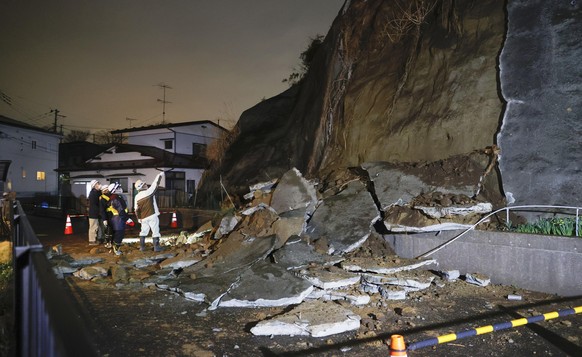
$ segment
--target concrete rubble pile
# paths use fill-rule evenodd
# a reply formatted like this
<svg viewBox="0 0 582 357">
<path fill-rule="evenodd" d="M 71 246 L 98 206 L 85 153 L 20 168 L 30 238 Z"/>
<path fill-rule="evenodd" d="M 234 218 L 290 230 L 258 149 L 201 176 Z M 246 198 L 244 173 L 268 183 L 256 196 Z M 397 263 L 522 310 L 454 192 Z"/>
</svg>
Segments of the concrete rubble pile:
<svg viewBox="0 0 582 357">
<path fill-rule="evenodd" d="M 385 210 L 414 200 L 412 192 L 422 193 L 424 189 L 419 181 L 378 164 L 368 164 L 367 168 L 377 191 L 370 191 L 369 183 L 356 178 L 342 184 L 332 194 L 322 195 L 316 188 L 316 184 L 305 179 L 298 170 L 292 169 L 278 180 L 252 186 L 251 192 L 244 197 L 253 201 L 246 207 L 226 213 L 215 227 L 210 224 L 203 225 L 197 232 L 161 237 L 166 249 L 162 253 L 140 252 L 136 246 L 128 245 L 127 253 L 112 262 L 102 258 L 100 248 L 94 248 L 90 257 L 74 257 L 49 251 L 55 273 L 59 278 L 69 273 L 80 279 L 98 282 L 108 279 L 119 285 L 151 287 L 174 292 L 188 299 L 203 303 L 207 310 L 230 307 L 294 307 L 286 313 L 260 322 L 250 330 L 255 335 L 308 335 L 319 337 L 355 330 L 360 327 L 360 316 L 352 310 L 370 303 L 371 299 L 404 300 L 410 292 L 428 289 L 438 277 L 443 284 L 457 281 L 461 277 L 453 272 L 435 272 L 439 263 L 432 259 L 404 259 L 397 256 L 386 243 L 381 252 L 369 247 L 372 258 L 359 255 L 370 238 L 385 243 L 377 229 L 379 223 L 389 229 L 394 227 L 382 220 Z M 390 178 L 399 182 L 401 194 L 397 194 L 386 182 Z M 470 276 L 471 282 L 486 285 L 487 278 Z M 476 205 L 474 216 L 484 212 L 482 205 Z M 472 206 L 464 205 L 463 211 L 470 211 Z"/>
</svg>

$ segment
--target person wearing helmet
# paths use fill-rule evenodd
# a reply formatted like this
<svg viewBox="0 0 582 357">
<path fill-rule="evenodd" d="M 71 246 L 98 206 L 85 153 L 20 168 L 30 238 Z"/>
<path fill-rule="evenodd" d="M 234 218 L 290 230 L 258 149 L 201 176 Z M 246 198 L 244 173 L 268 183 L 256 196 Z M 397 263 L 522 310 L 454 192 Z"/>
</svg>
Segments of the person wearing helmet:
<svg viewBox="0 0 582 357">
<path fill-rule="evenodd" d="M 101 218 L 100 204 L 101 188 L 102 187 L 101 183 L 96 180 L 92 180 L 90 183 L 90 187 L 91 189 L 88 198 L 89 203 L 88 216 L 89 227 L 88 230 L 88 235 L 89 245 L 96 245 L 104 239 L 104 227 L 100 218 Z"/>
<path fill-rule="evenodd" d="M 143 180 L 137 180 L 134 185 L 138 192 L 134 200 L 134 210 L 139 223 L 141 224 L 140 239 L 140 251 L 146 251 L 145 240 L 151 229 L 155 253 L 162 251 L 162 249 L 159 244 L 161 235 L 159 228 L 159 211 L 155 197 L 155 193 L 159 186 L 161 181 L 165 176 L 164 172 L 160 172 L 155 178 L 149 189 Z"/>
<path fill-rule="evenodd" d="M 112 248 L 113 235 L 113 231 L 110 222 L 111 216 L 111 212 L 106 211 L 108 210 L 111 193 L 109 190 L 109 185 L 101 185 L 101 195 L 99 198 L 99 209 L 101 222 L 104 228 L 104 232 L 105 248 Z"/>
<path fill-rule="evenodd" d="M 123 238 L 124 238 L 126 223 L 129 217 L 126 201 L 121 194 L 123 192 L 118 183 L 113 183 L 108 186 L 108 190 L 112 193 L 109 197 L 108 206 L 106 210 L 110 213 L 110 224 L 113 231 L 113 245 L 112 243 L 113 252 L 117 255 L 122 255 L 121 246 Z"/>
</svg>

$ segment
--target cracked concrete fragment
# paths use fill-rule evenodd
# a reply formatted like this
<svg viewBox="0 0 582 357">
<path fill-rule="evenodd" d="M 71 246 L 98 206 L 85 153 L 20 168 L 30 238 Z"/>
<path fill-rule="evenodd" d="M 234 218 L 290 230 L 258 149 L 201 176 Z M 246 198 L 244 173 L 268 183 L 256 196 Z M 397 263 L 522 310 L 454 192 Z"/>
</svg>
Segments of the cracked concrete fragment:
<svg viewBox="0 0 582 357">
<path fill-rule="evenodd" d="M 272 319 L 261 321 L 250 330 L 255 335 L 310 335 L 313 337 L 323 337 L 345 332 L 359 329 L 360 325 L 360 316 L 334 303 L 328 303 L 316 300 L 308 302 L 305 302 L 289 312 L 278 316 Z"/>
<path fill-rule="evenodd" d="M 478 273 L 471 274 L 467 273 L 465 276 L 465 281 L 468 283 L 475 285 L 481 286 L 483 287 L 489 285 L 491 281 L 489 278 L 481 274 L 476 274 Z"/>
<path fill-rule="evenodd" d="M 420 276 L 413 278 L 409 277 L 395 276 L 387 276 L 367 274 L 362 274 L 362 280 L 369 284 L 398 286 L 402 288 L 406 291 L 417 291 L 427 289 L 431 284 L 434 279 L 434 276 L 426 276 L 422 277 Z"/>
<path fill-rule="evenodd" d="M 233 285 L 220 301 L 219 307 L 253 307 L 286 306 L 301 303 L 305 298 L 313 289 L 312 284 L 305 280 L 294 275 L 283 268 L 274 264 L 263 261 L 255 264 L 241 274 L 237 283 Z"/>
<path fill-rule="evenodd" d="M 431 176 L 431 166 L 439 166 L 448 164 L 446 159 L 421 166 L 414 166 L 411 168 L 406 168 L 402 165 L 388 162 L 370 162 L 362 164 L 361 167 L 368 172 L 371 181 L 373 182 L 375 194 L 383 210 L 395 205 L 402 206 L 410 204 L 415 197 L 425 192 L 439 191 L 446 194 L 460 194 L 472 197 L 477 189 L 479 182 L 479 177 L 474 175 L 467 175 L 463 177 L 455 176 L 456 181 L 451 180 L 446 187 L 435 182 Z M 450 161 L 455 160 L 452 157 Z"/>
<path fill-rule="evenodd" d="M 170 268 L 174 269 L 187 267 L 197 263 L 202 260 L 202 256 L 196 256 L 192 255 L 188 256 L 180 255 L 170 258 L 166 259 L 160 263 L 160 268 Z"/>
<path fill-rule="evenodd" d="M 353 258 L 347 259 L 341 262 L 341 267 L 347 271 L 368 272 L 382 274 L 391 274 L 403 271 L 416 269 L 424 266 L 426 270 L 432 265 L 437 265 L 437 261 L 433 259 L 427 259 L 423 260 L 415 259 L 406 259 L 395 256 L 387 259 L 385 258 Z"/>
<path fill-rule="evenodd" d="M 373 224 L 380 218 L 379 213 L 372 197 L 366 188 L 366 186 L 359 181 L 353 181 L 348 183 L 345 190 L 333 196 L 324 199 L 314 212 L 312 217 L 307 225 L 306 232 L 314 241 L 325 239 L 329 245 L 329 254 L 340 255 L 353 251 L 363 244 L 368 238 L 373 228 Z M 353 207 L 357 207 L 356 211 Z"/>
<path fill-rule="evenodd" d="M 414 209 L 420 210 L 425 214 L 432 218 L 438 219 L 443 217 L 456 215 L 461 216 L 465 216 L 477 214 L 483 214 L 488 213 L 492 211 L 492 204 L 490 203 L 482 202 L 475 205 L 469 206 L 461 206 L 439 207 L 434 207 L 414 206 Z"/>
<path fill-rule="evenodd" d="M 360 282 L 360 275 L 353 274 L 348 272 L 343 269 L 333 266 L 325 268 L 320 267 L 308 269 L 303 269 L 297 273 L 298 276 L 308 281 L 318 288 L 326 290 L 344 287 L 356 284 Z"/>
<path fill-rule="evenodd" d="M 103 276 L 103 277 L 108 275 L 108 271 L 106 268 L 102 267 L 95 266 L 91 266 L 89 267 L 85 267 L 80 269 L 80 270 L 73 272 L 74 276 L 84 280 L 90 280 L 96 277 Z"/>
<path fill-rule="evenodd" d="M 335 290 L 325 290 L 318 288 L 314 288 L 312 292 L 306 297 L 306 300 L 320 299 L 328 301 L 336 301 L 341 300 L 350 302 L 353 305 L 359 306 L 368 304 L 372 298 L 367 294 L 363 295 L 358 293 L 358 295 L 347 292 Z"/>
<path fill-rule="evenodd" d="M 291 237 L 284 246 L 273 253 L 275 263 L 287 269 L 299 269 L 304 268 L 312 264 L 318 264 L 326 266 L 336 264 L 345 259 L 343 257 L 335 256 L 330 256 L 318 253 L 314 247 L 298 237 Z"/>
<path fill-rule="evenodd" d="M 198 277 L 220 275 L 233 271 L 247 267 L 267 257 L 273 250 L 277 241 L 276 235 L 272 235 L 264 237 L 245 236 L 235 231 L 211 254 L 204 260 L 194 265 L 184 268 L 183 274 L 194 274 Z"/>
<path fill-rule="evenodd" d="M 205 302 L 211 306 L 222 297 L 237 280 L 242 271 L 242 269 L 221 274 L 217 274 L 213 276 L 207 276 L 192 278 L 186 275 L 185 277 L 183 272 L 177 280 L 179 284 L 177 287 L 177 292 L 181 294 L 186 298 L 198 301 Z"/>
<path fill-rule="evenodd" d="M 293 168 L 285 173 L 280 179 L 273 193 L 271 201 L 271 207 L 279 214 L 289 211 L 301 208 L 307 208 L 307 213 L 312 213 L 314 207 L 317 202 L 317 194 L 314 185 L 307 181 L 297 169 Z"/>
</svg>

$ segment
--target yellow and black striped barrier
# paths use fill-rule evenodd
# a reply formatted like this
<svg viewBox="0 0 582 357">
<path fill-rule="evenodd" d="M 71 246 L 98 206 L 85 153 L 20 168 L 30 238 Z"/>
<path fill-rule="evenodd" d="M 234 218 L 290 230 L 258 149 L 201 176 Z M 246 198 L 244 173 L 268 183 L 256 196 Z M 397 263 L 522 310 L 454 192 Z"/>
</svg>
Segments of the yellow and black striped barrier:
<svg viewBox="0 0 582 357">
<path fill-rule="evenodd" d="M 473 329 L 467 330 L 457 333 L 453 333 L 413 343 L 408 346 L 407 350 L 413 350 L 436 345 L 474 336 L 516 327 L 528 324 L 580 313 L 582 312 L 582 305 L 574 308 L 565 309 L 540 315 L 530 316 L 532 317 L 516 319 L 508 322 L 504 322 L 480 327 Z"/>
</svg>

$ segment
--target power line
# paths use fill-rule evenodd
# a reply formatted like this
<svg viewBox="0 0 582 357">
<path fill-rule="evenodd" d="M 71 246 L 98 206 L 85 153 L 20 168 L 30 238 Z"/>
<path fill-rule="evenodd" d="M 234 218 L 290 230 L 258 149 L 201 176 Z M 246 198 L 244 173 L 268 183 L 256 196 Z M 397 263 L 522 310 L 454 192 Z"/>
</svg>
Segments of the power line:
<svg viewBox="0 0 582 357">
<path fill-rule="evenodd" d="M 49 111 L 52 113 L 54 113 L 54 119 L 53 132 L 57 133 L 57 121 L 59 117 L 61 118 L 65 118 L 66 116 L 58 114 L 60 111 L 57 109 L 56 109 Z"/>
</svg>

